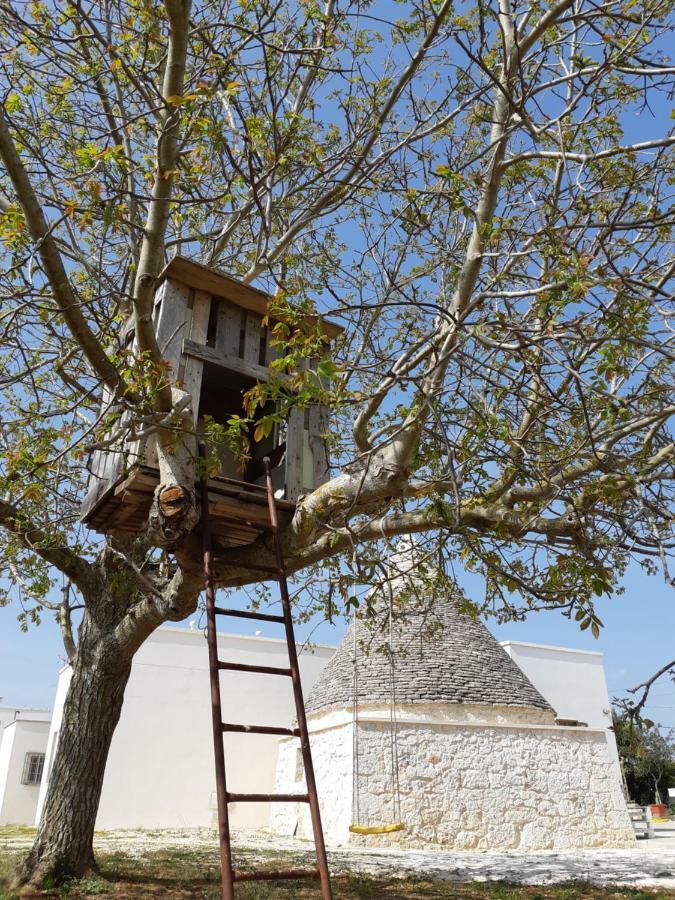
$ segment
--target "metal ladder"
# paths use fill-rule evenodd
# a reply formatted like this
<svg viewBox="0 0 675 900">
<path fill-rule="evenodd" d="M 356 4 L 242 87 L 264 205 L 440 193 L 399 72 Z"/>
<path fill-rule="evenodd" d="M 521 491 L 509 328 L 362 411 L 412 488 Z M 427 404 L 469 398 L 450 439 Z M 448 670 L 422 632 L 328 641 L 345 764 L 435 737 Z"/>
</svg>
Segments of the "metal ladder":
<svg viewBox="0 0 675 900">
<path fill-rule="evenodd" d="M 248 489 L 266 491 L 270 518 L 269 529 L 273 538 L 277 566 L 254 567 L 266 579 L 274 578 L 279 581 L 283 615 L 275 615 L 216 607 L 213 561 L 213 553 L 208 504 L 208 481 L 202 478 L 201 489 L 205 586 L 212 717 L 215 760 L 219 837 L 222 883 L 222 900 L 234 900 L 234 882 L 265 880 L 315 879 L 320 881 L 322 900 L 332 900 L 332 894 L 304 705 L 289 595 L 272 480 L 270 459 L 264 459 L 266 486 L 247 485 Z M 318 866 L 314 869 L 291 869 L 275 871 L 241 872 L 233 869 L 228 804 L 236 802 L 300 802 L 309 804 Z M 229 732 L 299 737 L 306 781 L 307 794 L 244 794 L 227 791 L 223 734 Z M 224 670 L 290 677 L 292 683 L 298 728 L 251 726 L 223 722 L 219 673 Z M 283 668 L 223 662 L 218 659 L 216 624 L 216 615 L 229 616 L 283 624 L 288 648 L 289 668 Z"/>
</svg>

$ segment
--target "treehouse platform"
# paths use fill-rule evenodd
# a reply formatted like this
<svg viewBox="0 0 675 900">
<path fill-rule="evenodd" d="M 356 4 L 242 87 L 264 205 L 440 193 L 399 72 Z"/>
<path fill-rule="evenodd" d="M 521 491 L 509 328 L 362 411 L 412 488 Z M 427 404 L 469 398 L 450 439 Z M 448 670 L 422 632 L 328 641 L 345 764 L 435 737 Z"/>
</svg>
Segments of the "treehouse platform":
<svg viewBox="0 0 675 900">
<path fill-rule="evenodd" d="M 269 528 L 269 513 L 266 495 L 259 485 L 216 475 L 208 480 L 209 514 L 212 533 L 215 541 L 222 547 L 242 546 L 251 543 L 261 534 Z M 113 531 L 130 534 L 136 534 L 142 531 L 147 521 L 154 491 L 158 483 L 158 469 L 145 465 L 136 465 L 109 489 L 83 521 L 99 533 Z M 296 506 L 294 502 L 281 499 L 276 500 L 280 524 L 284 526 L 290 522 Z"/>
</svg>

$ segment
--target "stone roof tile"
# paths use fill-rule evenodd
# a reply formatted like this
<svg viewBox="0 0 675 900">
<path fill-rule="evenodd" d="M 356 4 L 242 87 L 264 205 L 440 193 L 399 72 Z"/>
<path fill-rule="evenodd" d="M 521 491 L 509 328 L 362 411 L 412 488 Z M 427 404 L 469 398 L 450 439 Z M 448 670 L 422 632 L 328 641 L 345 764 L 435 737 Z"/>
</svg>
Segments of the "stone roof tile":
<svg viewBox="0 0 675 900">
<path fill-rule="evenodd" d="M 498 705 L 554 711 L 479 619 L 460 611 L 455 599 L 434 597 L 415 601 L 394 613 L 393 635 L 396 702 L 401 703 L 431 702 Z M 360 617 L 357 626 L 357 674 L 359 703 L 389 703 L 392 689 L 391 668 L 387 647 L 388 638 L 387 613 L 381 609 L 376 616 L 379 627 L 370 627 Z M 354 701 L 354 627 L 353 623 L 306 699 L 306 711 L 313 712 L 335 706 L 352 705 Z"/>
</svg>

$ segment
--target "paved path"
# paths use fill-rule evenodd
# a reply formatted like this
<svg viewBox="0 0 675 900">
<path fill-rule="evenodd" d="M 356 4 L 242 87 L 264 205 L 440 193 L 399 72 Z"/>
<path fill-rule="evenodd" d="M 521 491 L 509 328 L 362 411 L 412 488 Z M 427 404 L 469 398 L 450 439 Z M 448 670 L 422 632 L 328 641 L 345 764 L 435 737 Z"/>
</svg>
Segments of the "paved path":
<svg viewBox="0 0 675 900">
<path fill-rule="evenodd" d="M 571 881 L 590 882 L 597 885 L 623 885 L 637 887 L 656 887 L 675 894 L 675 824 L 658 827 L 655 839 L 638 841 L 634 849 L 528 853 L 516 852 L 469 852 L 353 849 L 342 848 L 329 851 L 329 861 L 333 873 L 355 872 L 381 877 L 404 877 L 408 874 L 459 882 L 482 881 L 505 881 L 523 884 L 550 884 Z M 175 848 L 190 849 L 213 864 L 217 864 L 217 849 L 213 831 L 206 829 L 102 832 L 96 835 L 96 848 L 103 852 L 121 852 L 137 856 Z M 270 854 L 283 852 L 289 865 L 306 865 L 313 857 L 313 845 L 306 841 L 258 832 L 237 832 L 234 840 L 235 858 L 241 867 L 253 866 L 259 861 L 269 861 Z M 3 836 L 0 831 L 0 847 L 20 849 L 29 845 L 30 837 L 25 834 Z"/>
<path fill-rule="evenodd" d="M 469 852 L 367 851 L 350 851 L 330 854 L 331 867 L 339 871 L 346 870 L 381 876 L 403 876 L 408 872 L 443 880 L 464 882 L 481 881 L 504 881 L 521 884 L 540 885 L 573 881 L 588 882 L 598 885 L 622 885 L 636 887 L 658 887 L 675 893 L 675 850 L 662 851 L 608 851 L 520 853 Z"/>
</svg>

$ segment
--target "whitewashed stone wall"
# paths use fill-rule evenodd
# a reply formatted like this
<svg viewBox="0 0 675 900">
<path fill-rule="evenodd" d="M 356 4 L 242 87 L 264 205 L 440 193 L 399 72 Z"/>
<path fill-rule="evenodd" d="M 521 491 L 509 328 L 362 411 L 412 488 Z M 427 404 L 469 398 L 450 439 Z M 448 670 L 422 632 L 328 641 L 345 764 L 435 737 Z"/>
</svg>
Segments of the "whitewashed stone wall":
<svg viewBox="0 0 675 900">
<path fill-rule="evenodd" d="M 490 721 L 479 721 L 471 711 L 455 707 L 462 721 L 450 722 L 453 710 L 450 706 L 424 718 L 420 709 L 399 710 L 398 742 L 401 814 L 407 830 L 392 835 L 361 837 L 348 833 L 352 812 L 352 749 L 353 727 L 346 711 L 311 717 L 312 745 L 327 843 L 334 845 L 349 843 L 419 847 L 437 846 L 466 850 L 509 849 L 538 850 L 629 846 L 635 839 L 618 780 L 609 756 L 605 734 L 601 731 L 524 721 L 527 717 L 520 711 L 514 724 L 505 724 L 503 711 L 485 712 Z M 360 825 L 393 822 L 390 732 L 384 711 L 372 711 L 359 718 L 359 787 Z M 276 790 L 299 791 L 304 783 L 295 741 L 284 741 L 280 749 Z M 272 811 L 272 828 L 311 837 L 311 827 L 307 809 L 294 810 L 292 818 L 280 805 Z"/>
<path fill-rule="evenodd" d="M 324 831 L 327 841 L 336 845 L 347 843 L 352 816 L 353 751 L 352 745 L 353 735 L 351 724 L 341 725 L 311 732 L 311 745 Z M 299 793 L 306 789 L 298 739 L 286 739 L 280 740 L 275 787 L 275 793 Z M 282 834 L 295 834 L 312 837 L 311 821 L 307 804 L 284 804 L 272 804 L 270 822 L 272 830 Z"/>
</svg>

